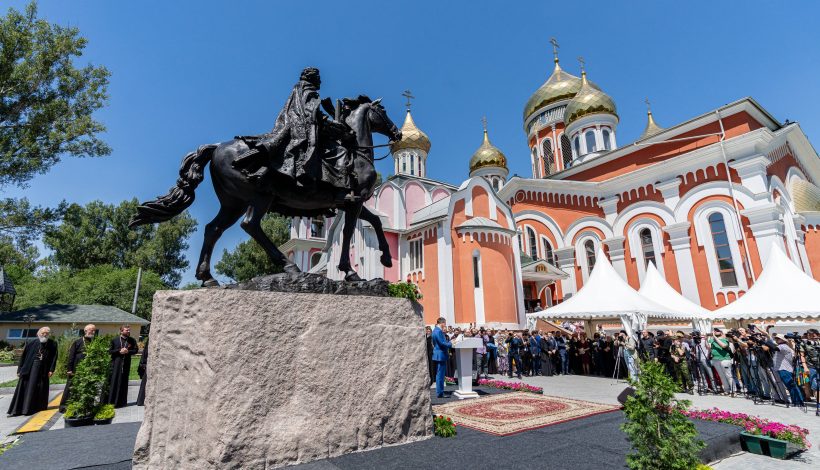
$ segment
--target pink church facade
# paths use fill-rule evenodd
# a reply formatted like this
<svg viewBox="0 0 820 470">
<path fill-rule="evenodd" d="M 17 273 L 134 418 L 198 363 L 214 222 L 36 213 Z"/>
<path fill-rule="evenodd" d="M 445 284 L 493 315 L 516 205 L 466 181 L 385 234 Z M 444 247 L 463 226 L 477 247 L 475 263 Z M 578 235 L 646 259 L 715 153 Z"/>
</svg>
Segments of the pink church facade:
<svg viewBox="0 0 820 470">
<path fill-rule="evenodd" d="M 531 177 L 508 177 L 507 157 L 491 144 L 485 129 L 484 141 L 469 162 L 469 178 L 458 186 L 425 178 L 430 141 L 414 123 L 408 109 L 402 142 L 394 144 L 395 174 L 387 179 L 366 204 L 382 219 L 394 259 L 392 268 L 381 267 L 373 228 L 360 221 L 352 244 L 351 262 L 362 277 L 414 282 L 422 293 L 425 323 L 432 324 L 439 315 L 458 325 L 524 326 L 526 311 L 557 304 L 582 289 L 600 247 L 623 279 L 638 290 L 649 262 L 654 263 L 669 284 L 689 299 L 712 311 L 733 301 L 748 290 L 760 274 L 772 245 L 780 247 L 797 267 L 820 281 L 820 158 L 797 123 L 780 123 L 752 98 L 741 99 L 668 128 L 660 128 L 649 111 L 645 133 L 629 144 L 618 148 L 616 139 L 618 116 L 614 101 L 582 73 L 580 79 L 561 70 L 556 56 L 554 72 L 525 105 L 524 127 L 530 148 Z M 332 267 L 338 264 L 341 217 L 325 221 L 294 218 L 291 240 L 282 248 L 303 269 L 339 277 Z"/>
</svg>

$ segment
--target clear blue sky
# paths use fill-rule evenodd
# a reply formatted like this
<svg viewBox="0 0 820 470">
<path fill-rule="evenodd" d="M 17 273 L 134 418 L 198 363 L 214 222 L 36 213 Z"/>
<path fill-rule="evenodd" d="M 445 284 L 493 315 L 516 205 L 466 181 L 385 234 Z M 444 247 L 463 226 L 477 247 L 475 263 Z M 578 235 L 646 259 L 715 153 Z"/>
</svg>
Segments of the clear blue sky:
<svg viewBox="0 0 820 470">
<path fill-rule="evenodd" d="M 111 156 L 98 159 L 67 159 L 24 189 L 3 188 L 3 196 L 26 196 L 37 204 L 52 205 L 63 199 L 81 204 L 97 199 L 113 203 L 133 197 L 145 200 L 164 193 L 175 180 L 180 158 L 199 145 L 268 130 L 303 66 L 319 66 L 323 79 L 322 96 L 379 95 L 399 127 L 404 118 L 402 91 L 410 87 L 416 97 L 413 110 L 416 123 L 431 137 L 428 176 L 457 184 L 467 178 L 468 160 L 481 141 L 481 116 L 487 115 L 491 139 L 508 157 L 511 173 L 529 174 L 528 152 L 521 116 L 525 102 L 552 69 L 550 37 L 555 36 L 561 44 L 560 56 L 565 69 L 578 75 L 577 55 L 585 56 L 589 77 L 614 98 L 621 119 L 616 137 L 622 146 L 634 140 L 645 126 L 645 97 L 649 96 L 659 125 L 670 126 L 745 96 L 753 96 L 778 119 L 799 121 L 810 139 L 820 135 L 820 28 L 816 28 L 820 7 L 816 2 L 708 1 L 597 2 L 405 1 L 171 1 L 42 0 L 39 14 L 52 22 L 79 27 L 89 42 L 83 61 L 104 65 L 112 71 L 109 105 L 96 116 L 109 128 L 104 137 L 114 150 Z M 191 212 L 204 225 L 218 210 L 209 180 L 201 185 Z M 238 226 L 227 232 L 217 247 L 215 255 L 247 238 Z M 190 240 L 190 265 L 183 282 L 191 281 L 202 237 L 199 232 Z M 379 171 L 388 176 L 393 169 L 389 159 L 379 164 Z M 1 3 L 23 9 L 25 1 L 14 0 Z"/>
</svg>

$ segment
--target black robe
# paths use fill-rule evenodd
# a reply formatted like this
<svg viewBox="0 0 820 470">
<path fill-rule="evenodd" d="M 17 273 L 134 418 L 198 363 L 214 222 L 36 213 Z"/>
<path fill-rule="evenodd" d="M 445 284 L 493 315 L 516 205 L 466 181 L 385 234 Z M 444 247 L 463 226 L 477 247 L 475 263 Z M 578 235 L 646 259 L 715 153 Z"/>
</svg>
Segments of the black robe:
<svg viewBox="0 0 820 470">
<path fill-rule="evenodd" d="M 57 347 L 56 342 L 50 339 L 41 344 L 37 338 L 26 343 L 17 371 L 19 378 L 8 412 L 11 416 L 24 415 L 31 415 L 47 409 L 49 392 L 49 372 L 54 372 L 57 360 Z"/>
<path fill-rule="evenodd" d="M 137 401 L 137 406 L 144 406 L 147 377 L 148 344 L 147 340 L 144 346 L 142 355 L 138 367 L 138 372 L 140 376 L 141 380 Z"/>
<path fill-rule="evenodd" d="M 138 347 L 135 339 L 130 337 L 124 338 L 118 336 L 111 341 L 109 352 L 112 358 L 109 385 L 109 392 L 108 403 L 113 404 L 116 409 L 127 405 L 127 400 L 128 386 L 131 362 L 131 356 L 138 352 Z M 120 351 L 123 347 L 128 350 L 127 354 L 121 354 Z"/>
<path fill-rule="evenodd" d="M 87 340 L 83 337 L 74 341 L 70 347 L 67 365 L 67 372 L 75 373 L 77 365 L 86 357 L 86 347 L 90 340 Z M 64 390 L 59 407 L 60 411 L 64 413 L 68 402 L 73 375 L 68 375 Z"/>
</svg>

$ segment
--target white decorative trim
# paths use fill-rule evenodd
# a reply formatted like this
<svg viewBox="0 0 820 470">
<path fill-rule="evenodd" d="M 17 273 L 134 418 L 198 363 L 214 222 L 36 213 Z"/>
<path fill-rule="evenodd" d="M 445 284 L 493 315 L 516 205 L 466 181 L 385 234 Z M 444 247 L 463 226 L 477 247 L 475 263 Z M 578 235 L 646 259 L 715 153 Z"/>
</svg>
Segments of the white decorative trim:
<svg viewBox="0 0 820 470">
<path fill-rule="evenodd" d="M 627 238 L 630 244 L 630 250 L 632 258 L 636 260 L 637 267 L 640 283 L 642 283 L 646 272 L 646 263 L 640 238 L 640 233 L 643 229 L 647 229 L 651 232 L 653 248 L 655 255 L 655 263 L 656 267 L 662 276 L 666 279 L 665 269 L 663 261 L 663 254 L 665 251 L 663 241 L 663 233 L 659 224 L 654 219 L 646 218 L 637 219 L 629 228 Z"/>
<path fill-rule="evenodd" d="M 681 222 L 664 227 L 663 231 L 669 234 L 670 238 L 669 242 L 672 247 L 675 258 L 677 270 L 681 288 L 681 294 L 688 299 L 700 306 L 701 302 L 692 257 L 689 232 L 691 225 L 689 222 Z"/>
<path fill-rule="evenodd" d="M 676 223 L 675 215 L 671 209 L 665 205 L 654 201 L 642 201 L 629 206 L 618 215 L 613 225 L 613 232 L 617 234 L 624 234 L 626 229 L 626 224 L 635 217 L 642 214 L 650 214 L 655 215 L 661 219 L 665 225 L 670 225 Z"/>
<path fill-rule="evenodd" d="M 679 189 L 682 182 L 678 176 L 673 178 L 660 182 L 654 184 L 655 189 L 659 191 L 664 199 L 664 202 L 670 209 L 676 206 L 680 200 Z"/>
<path fill-rule="evenodd" d="M 604 220 L 598 217 L 592 216 L 586 216 L 588 217 L 583 217 L 575 221 L 568 227 L 565 239 L 565 244 L 568 246 L 572 246 L 576 234 L 585 229 L 592 227 L 596 228 L 602 232 L 605 238 L 610 238 L 614 236 L 614 233 L 610 225 Z"/>
<path fill-rule="evenodd" d="M 526 210 L 514 214 L 516 223 L 519 223 L 528 220 L 534 220 L 539 222 L 545 226 L 549 230 L 553 237 L 557 246 L 552 247 L 555 249 L 558 248 L 562 248 L 566 246 L 564 243 L 564 237 L 558 224 L 547 214 L 531 210 Z"/>
<path fill-rule="evenodd" d="M 675 220 L 688 220 L 688 215 L 692 208 L 703 199 L 712 196 L 723 196 L 731 198 L 731 192 L 729 191 L 728 182 L 724 181 L 714 181 L 694 187 L 683 196 L 674 211 Z M 744 208 L 748 209 L 766 201 L 767 197 L 760 199 L 756 199 L 754 195 L 746 188 L 741 185 L 733 184 L 732 187 L 734 194 L 738 201 Z M 737 217 L 732 216 L 734 223 L 737 224 Z"/>
<path fill-rule="evenodd" d="M 624 281 L 628 281 L 625 262 L 625 237 L 621 236 L 617 236 L 603 240 L 603 243 L 607 246 L 608 250 L 609 258 L 613 267 L 618 273 Z"/>
<path fill-rule="evenodd" d="M 554 251 L 559 268 L 570 275 L 566 278 L 561 280 L 562 290 L 562 297 L 565 299 L 576 292 L 575 261 L 575 254 L 576 250 L 574 246 L 569 246 Z"/>
</svg>

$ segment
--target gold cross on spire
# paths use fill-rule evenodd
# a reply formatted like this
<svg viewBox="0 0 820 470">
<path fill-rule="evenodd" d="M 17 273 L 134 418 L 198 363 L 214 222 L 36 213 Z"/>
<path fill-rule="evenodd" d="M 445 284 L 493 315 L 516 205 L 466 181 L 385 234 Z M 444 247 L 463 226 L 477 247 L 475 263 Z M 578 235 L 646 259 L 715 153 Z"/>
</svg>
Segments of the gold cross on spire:
<svg viewBox="0 0 820 470">
<path fill-rule="evenodd" d="M 577 59 L 580 64 L 582 74 L 583 73 L 585 73 L 585 61 L 583 57 L 579 55 Z"/>
<path fill-rule="evenodd" d="M 651 105 L 649 100 L 647 96 L 645 99 L 645 102 L 647 106 L 647 112 L 650 113 L 651 113 Z"/>
<path fill-rule="evenodd" d="M 552 44 L 553 48 L 554 62 L 558 64 L 558 50 L 559 46 L 558 42 L 555 37 L 552 37 L 549 42 Z"/>
<path fill-rule="evenodd" d="M 402 95 L 403 96 L 407 99 L 406 106 L 408 111 L 410 111 L 411 105 L 411 99 L 412 99 L 416 98 L 410 93 L 412 92 L 408 89 L 403 92 Z"/>
<path fill-rule="evenodd" d="M 484 132 L 486 133 L 487 131 L 487 120 L 486 116 L 483 116 L 482 119 L 482 123 Z"/>
</svg>

